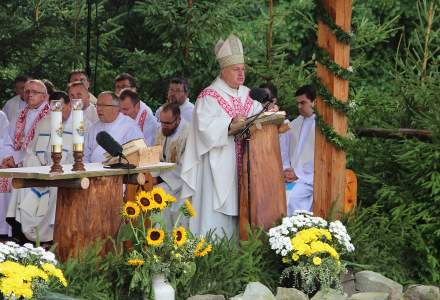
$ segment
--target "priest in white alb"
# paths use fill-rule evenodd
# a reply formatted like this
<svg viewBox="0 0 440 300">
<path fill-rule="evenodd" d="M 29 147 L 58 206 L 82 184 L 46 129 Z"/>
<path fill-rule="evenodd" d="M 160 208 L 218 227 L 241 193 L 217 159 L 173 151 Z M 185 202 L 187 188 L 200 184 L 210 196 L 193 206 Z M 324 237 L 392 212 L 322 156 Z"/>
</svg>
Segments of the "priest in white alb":
<svg viewBox="0 0 440 300">
<path fill-rule="evenodd" d="M 17 76 L 14 81 L 16 95 L 7 101 L 3 107 L 3 111 L 6 115 L 9 121 L 10 122 L 14 122 L 21 110 L 26 107 L 25 95 L 24 94 L 24 87 L 26 82 L 31 79 L 29 76 Z"/>
<path fill-rule="evenodd" d="M 162 108 L 159 116 L 160 124 L 161 124 L 156 136 L 155 145 L 162 145 L 161 161 L 166 162 L 175 163 L 176 165 L 174 169 L 157 172 L 152 173 L 154 185 L 162 188 L 169 194 L 170 194 L 176 198 L 177 202 L 170 207 L 170 209 L 165 211 L 165 217 L 167 224 L 171 229 L 177 220 L 179 207 L 183 204 L 183 199 L 179 198 L 182 185 L 181 172 L 181 159 L 184 152 L 189 131 L 189 125 L 181 116 L 179 105 L 176 103 L 166 103 Z M 188 225 L 183 223 L 181 221 L 182 225 Z"/>
<path fill-rule="evenodd" d="M 237 218 L 239 211 L 238 186 L 238 176 L 242 158 L 241 143 L 235 142 L 234 136 L 228 135 L 229 126 L 244 127 L 246 117 L 256 114 L 262 110 L 261 104 L 251 99 L 249 95 L 249 89 L 243 85 L 245 80 L 245 69 L 242 43 L 237 36 L 231 35 L 224 41 L 220 40 L 215 47 L 215 54 L 220 65 L 220 74 L 209 87 L 205 88 L 197 98 L 190 130 L 182 163 L 182 178 L 183 182 L 181 198 L 191 197 L 192 204 L 197 212 L 197 216 L 190 219 L 190 230 L 196 234 L 203 234 L 211 230 L 215 230 L 215 234 L 221 236 L 225 234 L 230 237 L 237 229 Z"/>
<path fill-rule="evenodd" d="M 15 120 L 9 124 L 9 128 L 2 155 L 3 156 L 1 165 L 8 168 L 15 167 L 19 167 L 23 166 L 24 159 L 27 150 L 34 138 L 37 126 L 49 113 L 50 108 L 49 107 L 47 90 L 43 82 L 39 80 L 30 80 L 26 82 L 24 92 L 27 104 L 27 106 L 20 112 Z M 11 221 L 13 229 L 13 235 L 22 235 L 20 225 L 16 224 L 14 216 L 11 216 Z M 7 188 L 10 189 L 10 185 L 3 188 Z M 9 218 L 9 212 L 7 216 Z"/>
<path fill-rule="evenodd" d="M 168 87 L 167 95 L 167 99 L 166 103 L 158 108 L 155 113 L 157 120 L 159 120 L 161 111 L 163 107 L 167 103 L 177 103 L 179 106 L 181 118 L 187 122 L 190 123 L 192 120 L 194 105 L 190 102 L 189 98 L 189 86 L 187 82 L 184 78 L 176 77 L 170 80 Z"/>
<path fill-rule="evenodd" d="M 119 97 L 120 99 L 120 111 L 125 115 L 133 119 L 136 123 L 142 132 L 147 146 L 153 146 L 155 138 L 158 125 L 156 119 L 153 115 L 151 110 L 144 102 L 140 100 L 136 91 L 130 88 L 127 88 L 122 90 Z"/>
<path fill-rule="evenodd" d="M 15 218 L 15 221 L 21 224 L 22 233 L 26 239 L 32 241 L 49 242 L 53 240 L 53 232 L 55 220 L 55 214 L 57 191 L 56 187 L 35 187 L 13 190 L 8 212 L 8 218 Z M 50 115 L 45 118 L 37 125 L 34 138 L 27 148 L 23 161 L 23 167 L 30 167 L 51 165 L 51 124 Z M 63 140 L 63 144 L 61 164 L 73 164 L 72 133 L 72 126 L 71 107 L 70 100 L 67 94 L 63 92 L 55 92 L 50 95 L 50 100 L 62 100 L 63 104 L 62 111 L 63 132 L 62 136 Z"/>
<path fill-rule="evenodd" d="M 298 108 L 300 115 L 290 123 L 290 128 L 286 133 L 284 137 L 284 141 L 287 145 L 288 154 L 283 156 L 283 163 L 285 178 L 286 182 L 294 182 L 294 187 L 288 194 L 287 204 L 288 210 L 288 216 L 291 216 L 295 210 L 300 210 L 311 211 L 313 203 L 313 188 L 315 141 L 315 116 L 313 108 L 315 103 L 316 93 L 313 87 L 309 85 L 305 85 L 298 89 L 295 94 Z"/>
<path fill-rule="evenodd" d="M 102 147 L 97 144 L 96 139 L 97 134 L 102 131 L 105 131 L 111 135 L 115 141 L 122 145 L 123 144 L 136 139 L 144 139 L 144 137 L 134 120 L 120 112 L 120 99 L 112 92 L 102 92 L 98 97 L 97 103 L 98 121 L 92 125 L 86 134 L 85 141 L 85 149 L 84 158 L 85 162 L 102 162 L 105 160 L 104 153 L 106 152 Z"/>
</svg>

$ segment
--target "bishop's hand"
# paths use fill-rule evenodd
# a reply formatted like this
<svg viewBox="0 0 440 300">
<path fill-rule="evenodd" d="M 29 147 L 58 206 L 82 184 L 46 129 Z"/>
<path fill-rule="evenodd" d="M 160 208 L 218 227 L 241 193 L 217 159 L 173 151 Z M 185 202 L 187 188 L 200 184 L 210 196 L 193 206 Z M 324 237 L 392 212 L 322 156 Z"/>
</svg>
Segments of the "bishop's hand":
<svg viewBox="0 0 440 300">
<path fill-rule="evenodd" d="M 241 116 L 237 116 L 233 118 L 232 118 L 231 122 L 229 126 L 229 132 L 235 132 L 240 129 L 244 128 L 246 124 L 246 117 Z"/>
</svg>

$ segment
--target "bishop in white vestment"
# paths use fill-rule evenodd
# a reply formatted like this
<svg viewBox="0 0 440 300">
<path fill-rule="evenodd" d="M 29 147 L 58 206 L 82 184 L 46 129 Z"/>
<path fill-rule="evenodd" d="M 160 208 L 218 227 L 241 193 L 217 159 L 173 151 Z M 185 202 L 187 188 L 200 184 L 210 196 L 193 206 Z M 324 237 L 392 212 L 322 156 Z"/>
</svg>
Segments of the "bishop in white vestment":
<svg viewBox="0 0 440 300">
<path fill-rule="evenodd" d="M 249 89 L 243 85 L 245 79 L 243 50 L 240 39 L 232 35 L 225 41 L 219 41 L 216 46 L 215 52 L 221 67 L 221 75 L 207 88 L 202 91 L 196 102 L 192 122 L 182 163 L 182 178 L 183 182 L 181 198 L 191 197 L 193 206 L 198 213 L 196 217 L 190 219 L 190 229 L 195 234 L 204 234 L 211 230 L 215 230 L 215 234 L 231 236 L 236 230 L 239 205 L 237 163 L 241 158 L 240 145 L 234 141 L 234 136 L 229 136 L 228 131 L 230 124 L 244 126 L 245 118 L 255 114 L 262 110 L 262 105 L 249 97 Z"/>
<path fill-rule="evenodd" d="M 53 240 L 53 228 L 55 221 L 55 216 L 57 193 L 57 187 L 35 187 L 33 188 L 14 189 L 11 196 L 11 201 L 8 213 L 8 218 L 13 218 L 21 224 L 22 231 L 27 240 L 46 242 Z M 31 144 L 27 147 L 25 156 L 23 162 L 24 167 L 42 166 L 51 165 L 51 131 L 50 114 L 40 122 L 37 127 L 35 132 L 35 136 Z M 67 94 L 64 94 L 63 119 L 63 148 L 61 164 L 73 164 L 72 121 L 71 106 Z"/>
<path fill-rule="evenodd" d="M 84 157 L 85 162 L 102 162 L 105 160 L 104 153 L 106 152 L 102 147 L 97 144 L 96 139 L 97 134 L 102 131 L 106 131 L 108 133 L 121 145 L 135 139 L 143 139 L 144 137 L 135 121 L 131 118 L 119 112 L 119 98 L 112 92 L 104 92 L 99 95 L 97 104 L 99 120 L 94 124 L 91 127 L 86 134 Z"/>
</svg>

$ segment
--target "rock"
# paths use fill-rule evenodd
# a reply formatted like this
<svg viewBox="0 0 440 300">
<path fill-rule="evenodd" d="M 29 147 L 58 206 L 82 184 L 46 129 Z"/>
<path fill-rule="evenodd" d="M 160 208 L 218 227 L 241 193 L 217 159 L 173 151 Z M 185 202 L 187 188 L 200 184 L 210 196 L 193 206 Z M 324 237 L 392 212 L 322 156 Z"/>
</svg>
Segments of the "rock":
<svg viewBox="0 0 440 300">
<path fill-rule="evenodd" d="M 275 300 L 275 297 L 269 289 L 265 286 L 259 282 L 252 282 L 247 285 L 242 297 L 241 296 L 241 300 Z M 236 299 L 239 300 L 240 298 Z"/>
<path fill-rule="evenodd" d="M 364 292 L 385 292 L 390 294 L 390 300 L 400 300 L 402 296 L 403 287 L 398 283 L 378 273 L 370 271 L 362 271 L 355 274 L 355 286 L 357 291 Z"/>
<path fill-rule="evenodd" d="M 389 293 L 381 292 L 365 292 L 363 293 L 357 293 L 352 295 L 349 299 L 350 300 L 388 300 L 389 298 Z"/>
<path fill-rule="evenodd" d="M 222 295 L 204 294 L 206 295 L 197 295 L 187 298 L 187 300 L 225 300 L 225 297 Z"/>
<path fill-rule="evenodd" d="M 310 299 L 313 300 L 347 300 L 347 297 L 339 291 L 332 289 L 324 289 L 319 291 Z"/>
<path fill-rule="evenodd" d="M 231 298 L 228 299 L 230 300 L 243 300 L 243 293 L 242 293 L 240 294 L 239 294 Z"/>
<path fill-rule="evenodd" d="M 277 290 L 276 300 L 307 300 L 309 299 L 306 294 L 294 288 L 286 288 L 278 287 Z"/>
<path fill-rule="evenodd" d="M 440 298 L 440 291 L 439 287 L 434 286 L 420 285 L 412 285 L 408 286 L 403 296 L 403 300 L 439 300 Z"/>
</svg>

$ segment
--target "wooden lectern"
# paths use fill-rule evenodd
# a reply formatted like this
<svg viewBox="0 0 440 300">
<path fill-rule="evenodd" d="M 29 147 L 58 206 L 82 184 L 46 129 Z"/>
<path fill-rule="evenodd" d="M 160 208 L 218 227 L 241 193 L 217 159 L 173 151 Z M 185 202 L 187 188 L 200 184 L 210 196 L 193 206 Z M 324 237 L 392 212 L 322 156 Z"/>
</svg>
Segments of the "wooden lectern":
<svg viewBox="0 0 440 300">
<path fill-rule="evenodd" d="M 268 229 L 273 225 L 276 220 L 286 215 L 286 198 L 284 177 L 280 150 L 279 137 L 279 128 L 283 123 L 285 118 L 285 114 L 281 112 L 277 113 L 268 112 L 261 115 L 249 129 L 248 137 L 245 139 L 243 147 L 243 159 L 242 170 L 240 180 L 240 204 L 239 227 L 241 239 L 247 239 L 247 228 L 249 225 L 262 227 Z"/>
</svg>

